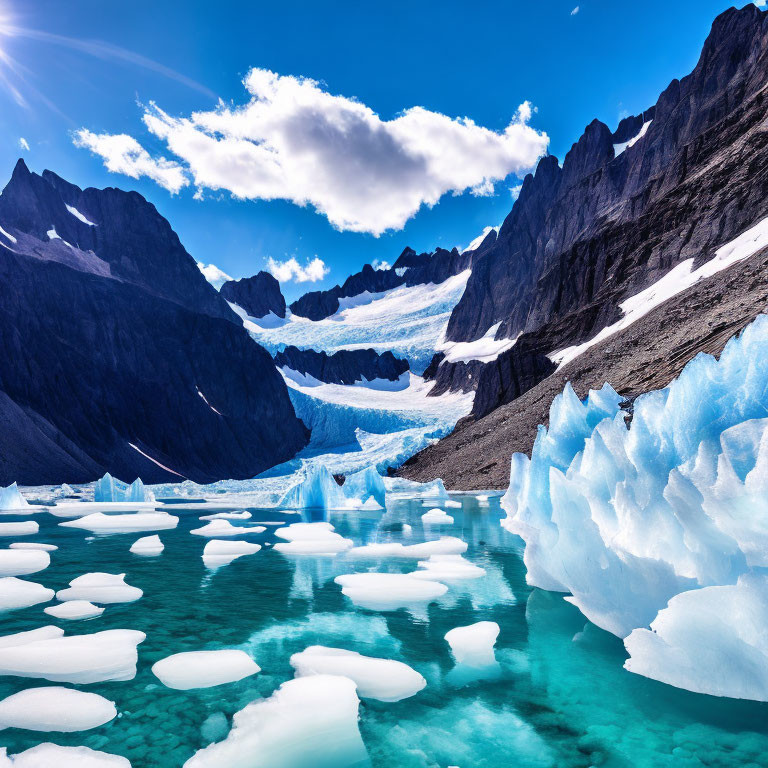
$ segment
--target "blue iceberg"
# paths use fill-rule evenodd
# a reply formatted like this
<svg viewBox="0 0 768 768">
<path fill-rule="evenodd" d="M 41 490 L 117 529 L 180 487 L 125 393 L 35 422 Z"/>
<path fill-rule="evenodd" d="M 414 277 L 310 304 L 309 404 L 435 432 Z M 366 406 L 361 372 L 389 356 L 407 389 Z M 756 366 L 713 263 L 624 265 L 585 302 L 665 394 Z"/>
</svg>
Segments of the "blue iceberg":
<svg viewBox="0 0 768 768">
<path fill-rule="evenodd" d="M 667 661 L 685 656 L 675 643 L 690 642 L 689 656 L 696 658 L 694 643 L 706 643 L 706 621 L 687 635 L 679 631 L 681 608 L 694 604 L 697 597 L 675 602 L 675 595 L 701 589 L 701 605 L 706 606 L 707 588 L 748 583 L 753 595 L 763 582 L 741 578 L 768 567 L 768 317 L 762 315 L 727 344 L 719 359 L 700 353 L 668 387 L 636 398 L 631 422 L 620 406 L 620 397 L 607 385 L 581 402 L 569 385 L 551 404 L 549 429 L 540 426 L 530 459 L 519 453 L 512 457 L 509 489 L 502 500 L 508 518 L 501 524 L 524 539 L 528 583 L 545 589 L 569 593 L 567 599 L 594 623 L 624 639 L 636 630 L 671 624 L 656 617 L 675 617 L 675 631 Z M 627 663 L 629 669 L 677 684 L 687 678 L 646 660 Z M 628 649 L 639 654 L 660 646 L 636 634 Z M 739 626 L 733 626 L 734 642 L 712 641 L 713 648 L 752 648 L 737 641 Z M 768 634 L 768 611 L 752 618 Z M 716 675 L 709 666 L 712 692 L 717 695 Z M 729 690 L 749 690 L 755 699 L 754 687 L 735 685 Z M 707 671 L 702 674 L 696 691 L 706 687 Z M 714 631 L 721 632 L 724 622 L 709 622 Z M 761 694 L 768 701 L 768 679 Z"/>
<path fill-rule="evenodd" d="M 127 485 L 112 477 L 110 473 L 106 473 L 103 477 L 94 483 L 94 502 L 126 502 L 141 503 L 154 501 L 154 496 L 144 485 L 139 477 L 131 485 Z"/>
<path fill-rule="evenodd" d="M 346 496 L 334 478 L 326 467 L 320 464 L 316 464 L 309 467 L 303 479 L 289 489 L 281 499 L 279 506 L 288 508 L 307 509 L 341 509 L 346 507 Z"/>
<path fill-rule="evenodd" d="M 25 510 L 30 506 L 18 489 L 17 485 L 15 482 L 7 487 L 0 487 L 0 511 L 8 511 Z"/>
<path fill-rule="evenodd" d="M 371 498 L 381 507 L 386 507 L 386 489 L 382 477 L 374 466 L 370 466 L 360 471 L 346 476 L 342 489 L 347 499 L 357 499 L 365 504 Z"/>
</svg>

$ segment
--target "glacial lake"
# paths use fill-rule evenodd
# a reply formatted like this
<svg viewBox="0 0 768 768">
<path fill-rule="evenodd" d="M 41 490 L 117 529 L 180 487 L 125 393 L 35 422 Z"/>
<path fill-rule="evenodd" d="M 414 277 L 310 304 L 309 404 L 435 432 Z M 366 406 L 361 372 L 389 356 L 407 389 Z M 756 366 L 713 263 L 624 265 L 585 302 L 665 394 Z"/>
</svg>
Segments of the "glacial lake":
<svg viewBox="0 0 768 768">
<path fill-rule="evenodd" d="M 469 543 L 465 558 L 486 570 L 484 577 L 451 585 L 446 595 L 423 608 L 374 611 L 356 607 L 333 580 L 336 575 L 363 571 L 408 572 L 416 568 L 415 560 L 350 560 L 345 556 L 290 556 L 271 550 L 277 525 L 301 521 L 300 515 L 250 507 L 250 525 L 268 522 L 266 532 L 246 537 L 264 548 L 213 571 L 204 566 L 200 556 L 207 540 L 188 532 L 203 525 L 198 516 L 222 511 L 177 505 L 167 511 L 181 517 L 177 529 L 158 532 L 166 549 L 154 558 L 129 553 L 131 543 L 144 534 L 92 535 L 86 531 L 58 526 L 61 520 L 45 512 L 22 516 L 3 515 L 3 522 L 34 519 L 41 525 L 39 534 L 18 539 L 56 544 L 48 569 L 24 578 L 57 590 L 86 572 L 126 573 L 126 583 L 143 589 L 144 597 L 133 603 L 109 605 L 99 618 L 60 622 L 42 612 L 50 603 L 0 614 L 3 635 L 54 624 L 70 635 L 120 628 L 141 630 L 148 637 L 139 647 L 138 671 L 134 680 L 77 686 L 115 701 L 119 716 L 106 725 L 81 733 L 61 734 L 8 729 L 0 733 L 0 743 L 11 755 L 43 742 L 84 746 L 127 757 L 135 768 L 176 768 L 213 740 L 226 738 L 233 714 L 294 676 L 288 657 L 312 645 L 325 645 L 405 662 L 426 677 L 427 686 L 414 696 L 392 704 L 362 698 L 359 727 L 372 765 L 406 768 L 508 768 L 765 766 L 768 753 L 768 705 L 715 698 L 682 691 L 627 673 L 622 667 L 626 655 L 620 640 L 588 623 L 562 596 L 526 586 L 521 541 L 498 526 L 503 513 L 496 498 L 482 503 L 473 495 L 456 495 L 463 507 L 447 509 L 455 525 L 423 528 L 421 516 L 427 509 L 418 498 L 388 500 L 388 510 L 329 513 L 337 532 L 359 544 L 390 540 L 411 544 L 449 534 Z M 175 652 L 237 647 L 251 654 L 263 671 L 238 682 L 205 689 L 182 691 L 166 689 L 150 671 L 151 664 Z M 496 646 L 497 666 L 472 675 L 457 668 L 444 637 L 451 628 L 485 620 L 496 621 L 501 629 Z M 0 676 L 0 698 L 30 687 L 60 683 Z M 298 768 L 314 768 L 311 744 Z M 413 526 L 409 537 L 403 533 L 402 523 Z"/>
</svg>

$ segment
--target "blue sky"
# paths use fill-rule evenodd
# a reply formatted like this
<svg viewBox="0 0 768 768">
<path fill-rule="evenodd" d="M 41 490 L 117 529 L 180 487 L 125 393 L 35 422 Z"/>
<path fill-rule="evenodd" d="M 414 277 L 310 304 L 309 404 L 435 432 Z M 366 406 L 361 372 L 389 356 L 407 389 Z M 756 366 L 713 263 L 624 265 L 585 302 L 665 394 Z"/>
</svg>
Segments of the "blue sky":
<svg viewBox="0 0 768 768">
<path fill-rule="evenodd" d="M 619 3 L 578 0 L 547 2 L 362 2 L 235 2 L 124 0 L 0 0 L 0 114 L 0 178 L 6 179 L 20 154 L 36 172 L 48 168 L 81 186 L 116 186 L 141 192 L 168 218 L 192 256 L 239 278 L 294 256 L 302 268 L 317 256 L 328 271 L 319 282 L 283 282 L 288 298 L 339 282 L 366 262 L 395 259 L 406 244 L 420 250 L 466 245 L 486 226 L 500 223 L 511 208 L 515 172 L 477 193 L 477 174 L 497 175 L 535 161 L 540 133 L 549 136 L 549 152 L 561 158 L 594 116 L 615 127 L 620 117 L 649 107 L 672 78 L 686 74 L 694 65 L 713 18 L 730 4 L 716 1 Z M 213 156 L 175 155 L 167 138 L 194 154 L 198 132 L 187 142 L 181 119 L 202 111 L 214 138 L 242 123 L 250 97 L 242 82 L 252 68 L 274 72 L 256 79 L 259 96 L 274 91 L 274 104 L 260 119 L 259 132 L 277 131 L 284 146 L 306 149 L 303 165 L 282 167 L 272 182 L 248 165 L 231 185 L 229 170 L 238 136 Z M 154 164 L 163 156 L 187 184 L 174 195 L 151 179 L 108 172 L 102 155 L 72 142 L 81 128 L 91 137 L 125 135 L 140 143 Z M 360 162 L 342 163 L 349 145 L 334 146 L 323 117 L 338 108 L 338 120 L 359 119 Z M 318 85 L 303 85 L 304 111 L 280 107 L 300 85 L 296 78 L 312 78 Z M 142 120 L 154 101 L 168 120 L 152 133 Z M 430 170 L 421 176 L 411 154 L 421 142 Z M 525 126 L 515 124 L 517 107 L 528 100 L 535 108 Z M 209 180 L 195 199 L 197 172 Z M 228 186 L 247 193 L 256 199 L 234 199 Z M 305 195 L 316 204 L 303 207 L 289 200 Z M 218 97 L 225 102 L 226 122 L 215 110 Z M 455 121 L 466 116 L 476 125 L 469 131 Z M 440 201 L 432 207 L 417 204 L 430 196 Z M 414 107 L 423 108 L 402 121 L 397 117 Z M 368 126 L 378 138 L 369 145 Z M 30 150 L 18 147 L 21 136 Z"/>
</svg>

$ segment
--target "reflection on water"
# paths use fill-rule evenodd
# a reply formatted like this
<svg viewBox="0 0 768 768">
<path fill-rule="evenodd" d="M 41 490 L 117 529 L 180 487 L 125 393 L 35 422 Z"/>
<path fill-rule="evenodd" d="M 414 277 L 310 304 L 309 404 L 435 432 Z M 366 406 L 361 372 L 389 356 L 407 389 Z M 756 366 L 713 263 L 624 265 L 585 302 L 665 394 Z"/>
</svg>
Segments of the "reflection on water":
<svg viewBox="0 0 768 768">
<path fill-rule="evenodd" d="M 158 558 L 141 558 L 127 551 L 138 534 L 88 538 L 84 532 L 62 528 L 47 514 L 36 515 L 42 531 L 34 539 L 58 545 L 49 569 L 30 578 L 58 590 L 84 571 L 126 572 L 126 581 L 144 590 L 144 598 L 133 604 L 109 606 L 99 619 L 60 623 L 69 634 L 116 628 L 140 629 L 148 635 L 140 650 L 138 674 L 134 681 L 84 686 L 115 701 L 122 716 L 103 727 L 79 734 L 37 734 L 16 730 L 3 731 L 0 743 L 14 753 L 43 741 L 86 746 L 127 756 L 135 768 L 171 768 L 182 765 L 196 750 L 227 735 L 233 713 L 292 677 L 289 655 L 316 643 L 404 661 L 427 678 L 428 687 L 412 698 L 392 704 L 363 700 L 360 730 L 373 766 L 489 768 L 505 767 L 765 766 L 768 752 L 768 705 L 712 698 L 674 689 L 623 671 L 623 643 L 591 625 L 560 596 L 530 589 L 525 583 L 521 541 L 499 528 L 499 504 L 481 505 L 472 497 L 463 497 L 463 509 L 451 509 L 454 526 L 423 528 L 420 517 L 427 508 L 417 501 L 394 501 L 385 512 L 343 512 L 329 517 L 338 532 L 360 544 L 384 541 L 418 542 L 445 533 L 468 541 L 467 560 L 486 569 L 486 577 L 452 585 L 445 596 L 421 611 L 372 612 L 355 608 L 333 581 L 338 574 L 371 570 L 406 572 L 416 567 L 415 561 L 351 561 L 343 557 L 286 557 L 273 550 L 275 524 L 249 539 L 265 548 L 215 571 L 206 570 L 200 557 L 205 541 L 188 533 L 208 511 L 173 510 L 182 517 L 178 529 L 160 533 L 166 549 Z M 233 685 L 184 692 L 165 689 L 149 671 L 154 662 L 172 652 L 238 646 L 253 654 L 263 672 Z M 495 665 L 478 671 L 455 666 L 443 636 L 449 629 L 485 619 L 500 623 Z M 38 607 L 1 615 L 3 635 L 49 624 L 52 620 Z M 250 524 L 298 521 L 299 516 L 253 508 Z M 0 696 L 46 682 L 0 677 Z M 296 768 L 315 768 L 311 753 Z"/>
</svg>

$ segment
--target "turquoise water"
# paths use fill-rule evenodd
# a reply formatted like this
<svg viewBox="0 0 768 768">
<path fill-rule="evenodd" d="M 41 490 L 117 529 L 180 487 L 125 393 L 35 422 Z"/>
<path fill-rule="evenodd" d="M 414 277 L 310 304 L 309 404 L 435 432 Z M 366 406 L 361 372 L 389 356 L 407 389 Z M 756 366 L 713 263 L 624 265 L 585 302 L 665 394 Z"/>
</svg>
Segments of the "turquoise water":
<svg viewBox="0 0 768 768">
<path fill-rule="evenodd" d="M 457 524 L 443 530 L 470 543 L 466 558 L 488 570 L 485 578 L 451 587 L 445 597 L 421 611 L 372 612 L 355 608 L 332 579 L 341 573 L 369 570 L 413 570 L 415 562 L 346 561 L 343 556 L 290 558 L 266 548 L 211 573 L 199 558 L 206 540 L 188 533 L 203 512 L 182 511 L 178 529 L 159 533 L 167 548 L 160 557 L 140 557 L 127 551 L 139 534 L 92 537 L 86 532 L 58 527 L 59 520 L 45 513 L 34 515 L 42 531 L 29 539 L 59 545 L 47 570 L 26 578 L 60 590 L 73 578 L 88 571 L 126 572 L 126 582 L 144 589 L 144 598 L 132 604 L 108 606 L 101 618 L 59 623 L 42 612 L 43 605 L 0 615 L 3 635 L 55 623 L 71 635 L 115 628 L 139 629 L 148 635 L 139 648 L 138 674 L 133 681 L 82 686 L 115 701 L 121 716 L 103 727 L 76 734 L 41 734 L 13 729 L 0 732 L 0 744 L 15 753 L 44 741 L 85 746 L 129 757 L 134 768 L 178 767 L 198 749 L 227 735 L 232 714 L 293 676 L 288 656 L 312 644 L 342 647 L 369 655 L 400 659 L 420 671 L 429 684 L 415 697 L 395 703 L 362 700 L 360 729 L 373 766 L 489 768 L 499 767 L 762 766 L 768 765 L 768 705 L 719 699 L 682 691 L 624 672 L 622 641 L 594 627 L 558 595 L 530 589 L 525 583 L 521 540 L 500 529 L 498 502 L 481 508 L 473 497 L 463 497 L 463 509 L 449 510 Z M 151 664 L 173 652 L 238 646 L 251 652 L 263 672 L 238 683 L 203 690 L 175 691 L 166 688 L 150 673 Z M 451 628 L 482 620 L 497 621 L 502 629 L 497 644 L 498 668 L 484 679 L 470 679 L 457 673 L 443 635 Z M 400 538 L 399 522 L 414 526 L 408 544 L 424 540 L 420 517 L 426 509 L 417 501 L 395 501 L 385 513 L 346 513 L 330 516 L 338 532 L 360 543 Z M 47 681 L 5 677 L 0 678 L 0 697 Z M 252 508 L 252 521 L 295 522 L 300 518 Z M 264 544 L 275 541 L 272 527 L 248 539 Z M 304 768 L 314 768 L 309 753 Z"/>
</svg>

